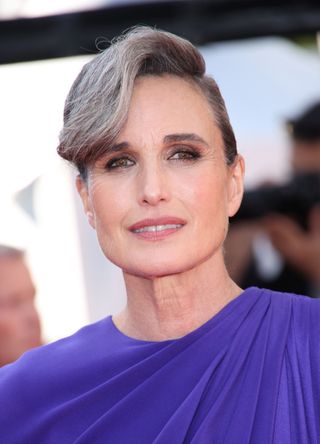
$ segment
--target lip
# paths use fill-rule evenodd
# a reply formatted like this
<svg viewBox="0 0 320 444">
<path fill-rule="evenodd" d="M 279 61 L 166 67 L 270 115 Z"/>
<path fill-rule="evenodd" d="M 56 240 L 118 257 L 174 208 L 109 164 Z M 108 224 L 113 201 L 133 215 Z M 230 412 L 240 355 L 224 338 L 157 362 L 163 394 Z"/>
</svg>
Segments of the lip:
<svg viewBox="0 0 320 444">
<path fill-rule="evenodd" d="M 128 228 L 131 231 L 142 229 L 148 226 L 165 225 L 185 225 L 186 221 L 178 217 L 164 216 L 165 217 L 153 218 L 148 218 L 137 222 L 132 225 Z"/>
<path fill-rule="evenodd" d="M 150 218 L 144 219 L 135 223 L 128 228 L 130 232 L 136 236 L 143 239 L 155 241 L 164 239 L 170 235 L 176 233 L 182 229 L 186 224 L 185 220 L 177 217 L 167 216 L 156 218 Z M 142 230 L 147 227 L 158 226 L 163 226 L 168 224 L 168 228 L 162 229 L 158 231 L 136 231 L 138 230 Z M 175 225 L 178 227 L 173 227 Z"/>
</svg>

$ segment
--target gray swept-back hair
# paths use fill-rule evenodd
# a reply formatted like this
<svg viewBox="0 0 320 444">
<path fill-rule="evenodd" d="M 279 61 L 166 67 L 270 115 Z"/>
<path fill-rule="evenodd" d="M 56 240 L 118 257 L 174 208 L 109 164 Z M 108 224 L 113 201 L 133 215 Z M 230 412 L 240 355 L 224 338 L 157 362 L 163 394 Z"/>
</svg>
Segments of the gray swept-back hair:
<svg viewBox="0 0 320 444">
<path fill-rule="evenodd" d="M 64 125 L 60 135 L 60 142 L 58 148 L 59 155 L 76 165 L 82 177 L 86 177 L 87 167 L 103 155 L 114 142 L 126 122 L 135 80 L 139 77 L 147 75 L 158 76 L 166 74 L 177 76 L 192 82 L 199 88 L 207 99 L 213 111 L 217 124 L 221 131 L 224 145 L 227 164 L 232 164 L 237 154 L 236 140 L 229 119 L 223 98 L 217 85 L 213 78 L 205 75 L 205 62 L 199 51 L 188 41 L 170 33 L 146 27 L 136 27 L 113 41 L 108 49 L 101 52 L 92 60 L 84 66 L 73 84 L 65 102 L 64 117 Z"/>
</svg>

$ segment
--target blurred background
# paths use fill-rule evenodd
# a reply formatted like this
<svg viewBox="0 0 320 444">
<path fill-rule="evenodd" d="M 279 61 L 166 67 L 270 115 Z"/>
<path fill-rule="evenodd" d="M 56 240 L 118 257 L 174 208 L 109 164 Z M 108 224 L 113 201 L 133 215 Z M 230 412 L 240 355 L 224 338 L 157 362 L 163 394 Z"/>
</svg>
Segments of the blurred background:
<svg viewBox="0 0 320 444">
<path fill-rule="evenodd" d="M 216 79 L 224 96 L 238 142 L 239 151 L 245 156 L 247 165 L 246 186 L 249 191 L 266 182 L 277 184 L 285 183 L 291 175 L 291 144 L 286 125 L 288 119 L 296 117 L 301 111 L 320 99 L 320 57 L 319 52 L 320 6 L 318 1 L 289 0 L 285 1 L 239 0 L 186 1 L 80 0 L 0 0 L 0 111 L 1 133 L 0 158 L 0 243 L 25 251 L 37 290 L 36 305 L 40 315 L 44 341 L 48 342 L 70 334 L 85 324 L 120 310 L 124 303 L 124 289 L 120 272 L 102 256 L 93 232 L 87 224 L 74 188 L 75 172 L 58 158 L 56 152 L 65 96 L 81 67 L 97 52 L 97 47 L 104 48 L 112 38 L 131 26 L 139 24 L 151 25 L 186 37 L 199 46 L 207 64 L 207 72 Z"/>
</svg>

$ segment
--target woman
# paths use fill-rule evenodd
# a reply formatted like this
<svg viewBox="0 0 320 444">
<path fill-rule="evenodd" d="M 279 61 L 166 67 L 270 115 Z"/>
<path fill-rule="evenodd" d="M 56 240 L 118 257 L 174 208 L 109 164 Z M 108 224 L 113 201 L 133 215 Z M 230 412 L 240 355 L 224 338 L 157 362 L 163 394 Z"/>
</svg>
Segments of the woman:
<svg viewBox="0 0 320 444">
<path fill-rule="evenodd" d="M 320 304 L 307 298 L 252 288 L 243 291 L 229 278 L 223 259 L 223 243 L 227 232 L 228 220 L 239 208 L 243 190 L 244 161 L 237 153 L 235 140 L 222 97 L 214 80 L 206 76 L 204 62 L 198 51 L 188 42 L 170 34 L 146 28 L 137 28 L 113 43 L 111 47 L 85 66 L 75 82 L 66 101 L 64 127 L 60 138 L 59 154 L 76 165 L 79 171 L 77 185 L 89 223 L 95 228 L 103 253 L 123 270 L 127 293 L 127 307 L 121 312 L 83 329 L 72 336 L 27 354 L 14 365 L 2 370 L 0 382 L 1 410 L 0 429 L 5 443 L 159 443 L 163 444 L 196 443 L 316 443 L 319 436 L 320 357 L 318 344 Z"/>
</svg>

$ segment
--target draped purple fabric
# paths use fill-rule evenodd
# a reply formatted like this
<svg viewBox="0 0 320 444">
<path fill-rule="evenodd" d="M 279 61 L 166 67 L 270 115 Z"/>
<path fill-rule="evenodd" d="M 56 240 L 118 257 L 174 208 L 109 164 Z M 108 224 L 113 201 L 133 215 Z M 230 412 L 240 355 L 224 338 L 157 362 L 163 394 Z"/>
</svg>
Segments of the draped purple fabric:
<svg viewBox="0 0 320 444">
<path fill-rule="evenodd" d="M 303 444 L 320 442 L 320 301 L 300 296 L 249 288 L 198 329 L 179 339 L 160 342 L 141 341 L 127 337 L 117 330 L 110 317 L 82 329 L 71 337 L 26 353 L 18 362 L 0 369 L 0 442 L 6 444 L 96 444 L 178 444 L 182 443 L 203 444 L 269 444 Z"/>
</svg>

